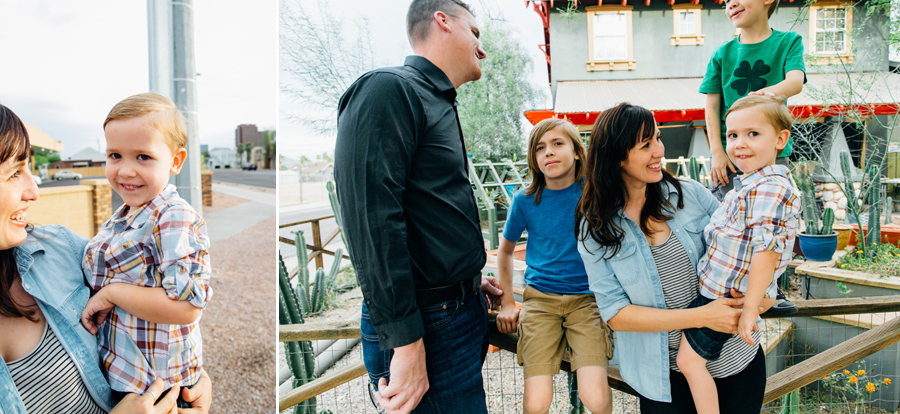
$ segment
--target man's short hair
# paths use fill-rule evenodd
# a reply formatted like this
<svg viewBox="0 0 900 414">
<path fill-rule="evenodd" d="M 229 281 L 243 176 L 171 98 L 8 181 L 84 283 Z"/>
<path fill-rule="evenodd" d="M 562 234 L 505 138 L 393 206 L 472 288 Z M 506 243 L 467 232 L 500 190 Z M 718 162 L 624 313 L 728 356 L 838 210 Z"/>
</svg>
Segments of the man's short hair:
<svg viewBox="0 0 900 414">
<path fill-rule="evenodd" d="M 121 120 L 144 116 L 148 116 L 151 123 L 163 136 L 167 145 L 174 155 L 179 150 L 186 147 L 188 140 L 188 136 L 185 118 L 171 100 L 164 96 L 149 92 L 131 96 L 119 102 L 112 108 L 103 124 L 104 130 L 109 122 L 116 120 Z"/>
<path fill-rule="evenodd" d="M 460 0 L 413 0 L 408 10 L 407 17 L 407 33 L 410 44 L 414 47 L 416 42 L 427 39 L 430 34 L 430 23 L 435 12 L 441 11 L 448 15 L 455 17 L 459 11 L 457 8 L 461 8 L 469 13 L 475 15 L 467 4 Z"/>
</svg>

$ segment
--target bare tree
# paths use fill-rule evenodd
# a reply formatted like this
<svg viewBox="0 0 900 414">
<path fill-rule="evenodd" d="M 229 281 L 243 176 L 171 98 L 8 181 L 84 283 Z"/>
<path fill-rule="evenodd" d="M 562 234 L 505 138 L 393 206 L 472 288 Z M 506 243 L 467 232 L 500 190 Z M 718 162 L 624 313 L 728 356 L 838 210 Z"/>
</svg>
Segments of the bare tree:
<svg viewBox="0 0 900 414">
<path fill-rule="evenodd" d="M 345 29 L 345 20 L 334 14 L 335 4 L 320 0 L 281 0 L 279 17 L 281 69 L 289 73 L 294 83 L 281 85 L 281 90 L 295 102 L 303 103 L 304 109 L 301 113 L 286 114 L 290 121 L 304 124 L 320 134 L 332 134 L 336 129 L 336 111 L 340 96 L 359 76 L 375 68 L 373 51 L 368 20 L 361 16 L 352 21 L 353 30 Z"/>
</svg>

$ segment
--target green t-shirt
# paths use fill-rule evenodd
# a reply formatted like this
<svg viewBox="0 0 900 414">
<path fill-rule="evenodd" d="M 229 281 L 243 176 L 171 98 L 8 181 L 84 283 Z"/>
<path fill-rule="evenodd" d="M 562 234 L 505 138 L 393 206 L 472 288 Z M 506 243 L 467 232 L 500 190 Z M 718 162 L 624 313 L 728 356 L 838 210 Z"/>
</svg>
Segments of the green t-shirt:
<svg viewBox="0 0 900 414">
<path fill-rule="evenodd" d="M 756 44 L 743 44 L 739 42 L 739 36 L 718 46 L 708 64 L 699 92 L 706 94 L 711 93 L 720 93 L 720 105 L 721 133 L 724 149 L 725 143 L 725 114 L 733 103 L 751 92 L 782 82 L 789 71 L 796 70 L 804 71 L 804 83 L 806 83 L 802 38 L 795 32 L 783 32 L 772 29 L 772 34 L 766 39 Z M 779 157 L 788 157 L 792 152 L 792 139 L 790 139 Z"/>
</svg>

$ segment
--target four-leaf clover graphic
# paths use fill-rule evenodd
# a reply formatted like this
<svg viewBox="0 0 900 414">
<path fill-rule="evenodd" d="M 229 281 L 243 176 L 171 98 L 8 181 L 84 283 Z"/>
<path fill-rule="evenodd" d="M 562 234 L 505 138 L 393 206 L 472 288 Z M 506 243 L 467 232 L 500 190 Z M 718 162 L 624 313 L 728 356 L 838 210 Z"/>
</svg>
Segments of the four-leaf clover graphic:
<svg viewBox="0 0 900 414">
<path fill-rule="evenodd" d="M 767 65 L 760 59 L 755 62 L 752 67 L 748 61 L 742 61 L 732 75 L 738 78 L 731 83 L 730 87 L 736 91 L 740 95 L 745 95 L 751 91 L 755 91 L 763 88 L 767 85 L 767 81 L 762 77 L 771 71 L 771 67 Z"/>
</svg>

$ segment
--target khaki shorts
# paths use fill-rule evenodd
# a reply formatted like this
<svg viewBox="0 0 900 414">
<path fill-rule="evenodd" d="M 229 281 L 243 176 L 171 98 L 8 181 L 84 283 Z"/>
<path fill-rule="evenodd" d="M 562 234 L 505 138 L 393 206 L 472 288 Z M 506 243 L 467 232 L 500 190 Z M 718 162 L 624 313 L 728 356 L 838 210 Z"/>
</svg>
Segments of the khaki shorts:
<svg viewBox="0 0 900 414">
<path fill-rule="evenodd" d="M 517 351 L 518 363 L 524 367 L 524 377 L 557 374 L 567 345 L 569 349 L 569 360 L 573 371 L 585 366 L 596 366 L 607 367 L 613 351 L 608 329 L 601 317 L 593 294 L 566 295 L 542 292 L 527 285 L 523 295 L 523 303 L 519 318 L 518 332 L 519 336 Z"/>
</svg>

